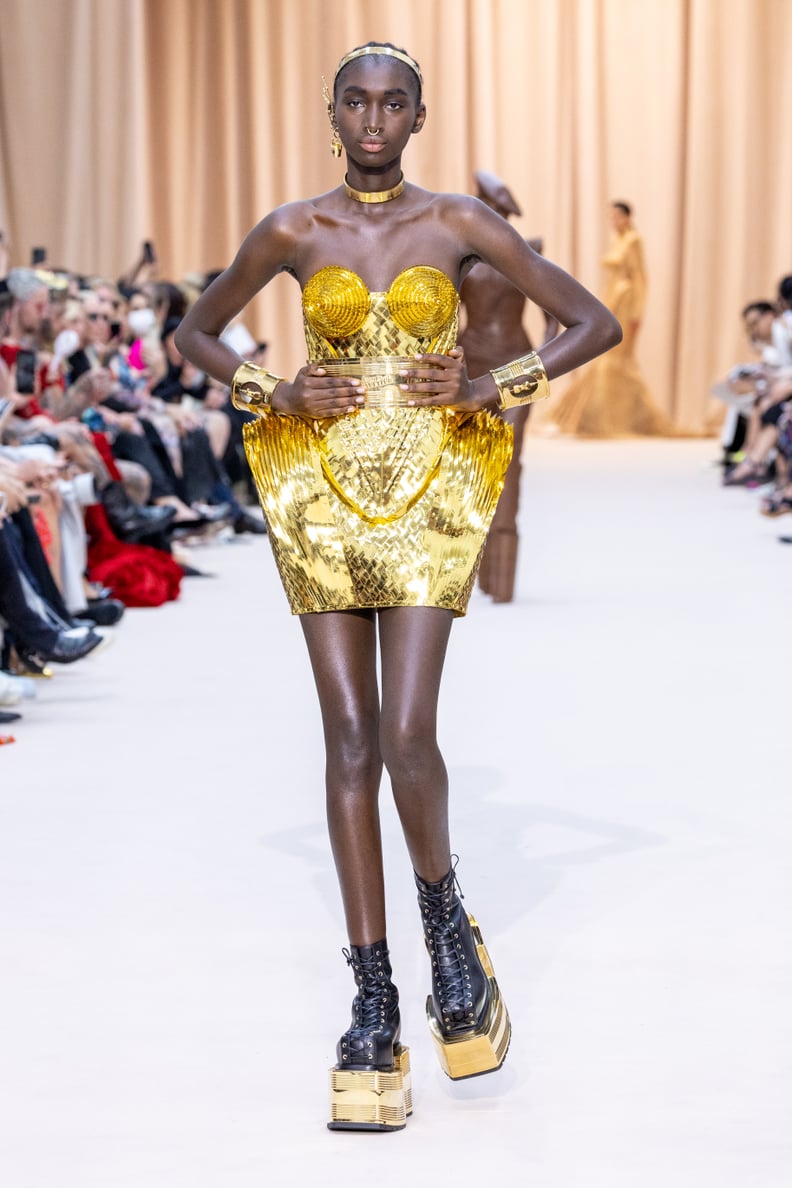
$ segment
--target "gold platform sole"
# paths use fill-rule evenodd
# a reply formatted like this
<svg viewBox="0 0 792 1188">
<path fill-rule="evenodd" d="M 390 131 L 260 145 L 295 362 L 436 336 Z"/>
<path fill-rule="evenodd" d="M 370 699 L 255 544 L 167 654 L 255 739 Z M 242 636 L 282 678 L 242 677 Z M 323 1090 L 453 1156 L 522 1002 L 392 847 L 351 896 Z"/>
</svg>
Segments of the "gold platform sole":
<svg viewBox="0 0 792 1188">
<path fill-rule="evenodd" d="M 437 1055 L 444 1072 L 452 1079 L 457 1080 L 480 1075 L 497 1070 L 504 1062 L 509 1046 L 511 1035 L 511 1025 L 507 1009 L 500 993 L 491 962 L 476 920 L 470 915 L 469 920 L 479 959 L 490 984 L 490 1001 L 487 1013 L 479 1028 L 458 1037 L 445 1037 L 435 1013 L 431 994 L 427 999 L 427 1020 Z"/>
<path fill-rule="evenodd" d="M 343 1069 L 336 1066 L 330 1070 L 330 1119 L 327 1124 L 330 1130 L 360 1130 L 391 1131 L 404 1129 L 407 1117 L 412 1113 L 412 1094 L 409 1049 L 397 1043 L 394 1048 L 394 1067 L 392 1071 Z"/>
</svg>

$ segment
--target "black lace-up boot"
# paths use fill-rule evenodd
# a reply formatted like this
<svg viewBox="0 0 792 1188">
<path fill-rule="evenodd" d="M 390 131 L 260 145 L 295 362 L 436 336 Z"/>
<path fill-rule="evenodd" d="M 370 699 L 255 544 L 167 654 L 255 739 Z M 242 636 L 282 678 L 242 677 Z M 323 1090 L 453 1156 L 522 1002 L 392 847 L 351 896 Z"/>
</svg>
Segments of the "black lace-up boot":
<svg viewBox="0 0 792 1188">
<path fill-rule="evenodd" d="M 432 966 L 432 993 L 427 1000 L 427 1018 L 442 1068 L 454 1080 L 496 1070 L 503 1063 L 509 1046 L 511 1031 L 509 1020 L 478 925 L 463 909 L 453 866 L 440 882 L 427 882 L 415 875 L 426 943 Z"/>
<path fill-rule="evenodd" d="M 353 1001 L 351 1025 L 338 1042 L 337 1049 L 338 1064 L 331 1071 L 330 1100 L 331 1108 L 330 1129 L 396 1130 L 404 1127 L 411 1110 L 411 1093 L 408 1049 L 400 1044 L 400 1020 L 398 990 L 393 983 L 387 943 L 383 941 L 367 946 L 352 946 L 342 951 L 353 971 L 358 991 Z"/>
<path fill-rule="evenodd" d="M 389 1069 L 393 1067 L 393 1049 L 400 1036 L 399 992 L 392 981 L 392 971 L 386 941 L 366 946 L 353 946 L 342 951 L 352 969 L 358 991 L 353 1001 L 351 1027 L 340 1039 L 337 1048 L 339 1066 Z"/>
</svg>

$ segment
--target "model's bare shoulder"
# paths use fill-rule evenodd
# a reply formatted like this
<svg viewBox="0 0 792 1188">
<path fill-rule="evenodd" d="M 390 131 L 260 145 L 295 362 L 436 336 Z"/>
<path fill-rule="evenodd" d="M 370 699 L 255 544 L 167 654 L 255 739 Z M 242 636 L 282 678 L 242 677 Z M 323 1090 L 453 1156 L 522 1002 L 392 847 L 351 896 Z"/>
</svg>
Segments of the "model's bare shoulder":
<svg viewBox="0 0 792 1188">
<path fill-rule="evenodd" d="M 475 196 L 450 192 L 448 193 L 437 193 L 432 195 L 436 209 L 440 212 L 444 219 L 456 220 L 461 223 L 465 223 L 475 219 L 481 212 L 489 209 Z"/>
<path fill-rule="evenodd" d="M 278 271 L 294 271 L 300 247 L 308 241 L 316 227 L 318 208 L 314 198 L 286 203 L 275 208 L 257 223 L 248 234 L 240 249 L 236 264 L 255 262 L 263 266 L 266 273 L 270 276 Z"/>
<path fill-rule="evenodd" d="M 277 207 L 260 220 L 251 231 L 248 238 L 259 243 L 263 240 L 280 240 L 285 243 L 292 242 L 302 234 L 311 221 L 310 202 L 304 201 L 294 201 Z"/>
</svg>

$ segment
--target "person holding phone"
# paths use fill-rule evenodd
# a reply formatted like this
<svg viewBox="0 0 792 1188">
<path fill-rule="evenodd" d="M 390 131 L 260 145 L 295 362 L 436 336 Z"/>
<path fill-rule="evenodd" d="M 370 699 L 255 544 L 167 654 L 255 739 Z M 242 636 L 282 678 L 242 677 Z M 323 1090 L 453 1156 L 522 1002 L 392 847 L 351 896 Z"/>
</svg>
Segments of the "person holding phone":
<svg viewBox="0 0 792 1188">
<path fill-rule="evenodd" d="M 24 398 L 15 410 L 15 415 L 22 419 L 31 419 L 44 413 L 38 398 L 41 391 L 41 377 L 37 354 L 38 340 L 41 325 L 49 310 L 49 291 L 45 282 L 31 269 L 17 268 L 10 271 L 6 282 L 13 301 L 8 316 L 7 332 L 0 342 L 0 356 L 7 366 L 15 370 L 15 389 L 19 396 Z"/>
<path fill-rule="evenodd" d="M 118 287 L 125 297 L 129 297 L 132 291 L 152 281 L 157 271 L 157 257 L 153 242 L 149 240 L 144 240 L 141 245 L 140 254 L 134 262 L 118 279 Z"/>
</svg>

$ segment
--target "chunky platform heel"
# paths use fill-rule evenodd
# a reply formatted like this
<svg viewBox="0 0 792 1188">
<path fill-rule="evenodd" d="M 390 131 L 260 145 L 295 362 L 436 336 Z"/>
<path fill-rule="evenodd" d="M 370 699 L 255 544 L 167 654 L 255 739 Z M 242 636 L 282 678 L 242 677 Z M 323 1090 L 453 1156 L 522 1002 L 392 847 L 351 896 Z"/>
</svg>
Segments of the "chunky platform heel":
<svg viewBox="0 0 792 1188">
<path fill-rule="evenodd" d="M 462 1079 L 497 1070 L 504 1063 L 511 1037 L 511 1025 L 478 924 L 462 908 L 453 867 L 442 881 L 430 883 L 415 875 L 423 922 L 425 942 L 432 966 L 432 994 L 426 999 L 427 1020 L 441 1066 L 451 1079 Z"/>
<path fill-rule="evenodd" d="M 353 971 L 358 992 L 353 1001 L 351 1026 L 340 1039 L 337 1048 L 338 1063 L 330 1071 L 330 1119 L 327 1125 L 330 1130 L 362 1130 L 389 1131 L 403 1129 L 412 1110 L 411 1076 L 408 1049 L 400 1043 L 400 1020 L 398 991 L 391 979 L 392 972 L 386 940 L 367 946 L 353 946 L 343 952 Z"/>
</svg>

